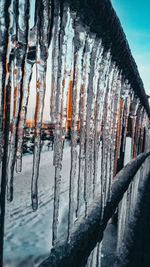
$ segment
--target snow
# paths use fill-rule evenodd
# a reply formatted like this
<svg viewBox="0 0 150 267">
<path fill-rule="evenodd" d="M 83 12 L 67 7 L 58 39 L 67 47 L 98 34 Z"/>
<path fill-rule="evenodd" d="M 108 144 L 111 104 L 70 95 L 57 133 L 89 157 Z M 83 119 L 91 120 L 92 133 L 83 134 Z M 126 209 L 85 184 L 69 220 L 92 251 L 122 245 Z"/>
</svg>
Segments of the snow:
<svg viewBox="0 0 150 267">
<path fill-rule="evenodd" d="M 5 230 L 4 253 L 4 262 L 10 260 L 17 260 L 16 264 L 22 260 L 31 256 L 35 258 L 41 256 L 47 256 L 50 250 L 52 235 L 52 224 L 53 204 L 54 178 L 53 153 L 54 152 L 50 151 L 41 153 L 41 159 L 39 177 L 39 209 L 35 212 L 32 211 L 31 202 L 31 184 L 32 160 L 32 155 L 24 156 L 23 159 L 23 164 L 22 173 L 15 174 L 14 179 L 14 199 L 12 203 L 7 203 L 6 207 Z M 67 208 L 69 199 L 68 193 L 70 169 L 69 167 L 70 163 L 70 147 L 66 147 L 64 151 L 62 174 L 62 182 L 60 198 L 61 208 L 59 219 L 62 229 L 59 229 L 59 236 L 62 234 L 67 226 L 66 219 L 67 221 Z"/>
</svg>

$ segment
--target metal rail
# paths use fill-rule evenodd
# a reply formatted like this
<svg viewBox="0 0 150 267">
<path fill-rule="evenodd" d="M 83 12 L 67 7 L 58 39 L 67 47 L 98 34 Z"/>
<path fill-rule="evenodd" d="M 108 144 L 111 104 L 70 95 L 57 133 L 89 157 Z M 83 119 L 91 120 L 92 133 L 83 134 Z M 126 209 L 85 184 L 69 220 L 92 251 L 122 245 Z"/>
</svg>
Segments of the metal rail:
<svg viewBox="0 0 150 267">
<path fill-rule="evenodd" d="M 98 242 L 102 240 L 104 231 L 110 218 L 111 218 L 115 211 L 124 194 L 128 188 L 136 173 L 146 158 L 150 156 L 150 152 L 146 153 L 142 153 L 132 160 L 116 175 L 114 179 L 115 181 L 112 186 L 111 190 L 111 194 L 109 199 L 104 210 L 104 214 L 101 220 L 101 197 L 97 198 L 93 203 L 90 208 L 89 213 L 86 219 L 83 218 L 76 223 L 73 231 L 71 235 L 70 242 L 67 242 L 65 239 L 59 243 L 51 250 L 50 255 L 44 262 L 40 264 L 40 267 L 48 266 L 59 267 L 74 266 L 82 267 L 86 265 L 87 259 L 91 252 L 94 248 Z"/>
</svg>

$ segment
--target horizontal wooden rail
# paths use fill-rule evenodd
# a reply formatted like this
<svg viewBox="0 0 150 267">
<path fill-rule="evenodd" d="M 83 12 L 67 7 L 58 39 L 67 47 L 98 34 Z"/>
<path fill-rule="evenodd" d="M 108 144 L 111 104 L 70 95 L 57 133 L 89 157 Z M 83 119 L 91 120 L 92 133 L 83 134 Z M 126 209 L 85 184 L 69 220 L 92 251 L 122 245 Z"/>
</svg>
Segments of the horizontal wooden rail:
<svg viewBox="0 0 150 267">
<path fill-rule="evenodd" d="M 65 238 L 63 241 L 62 241 L 51 250 L 50 255 L 44 262 L 39 265 L 45 267 L 43 266 L 64 267 L 69 266 L 76 267 L 74 266 L 82 267 L 86 265 L 87 259 L 91 251 L 93 250 L 97 243 L 101 241 L 103 237 L 103 233 L 110 218 L 111 218 L 128 187 L 140 167 L 145 160 L 150 154 L 150 152 L 147 153 L 142 153 L 136 158 L 132 160 L 116 175 L 115 180 L 112 186 L 111 193 L 109 200 L 106 205 L 104 212 L 103 218 L 101 221 L 101 197 L 97 198 L 90 207 L 88 215 L 86 219 L 83 218 L 78 220 L 71 235 L 70 242 L 66 242 Z"/>
</svg>

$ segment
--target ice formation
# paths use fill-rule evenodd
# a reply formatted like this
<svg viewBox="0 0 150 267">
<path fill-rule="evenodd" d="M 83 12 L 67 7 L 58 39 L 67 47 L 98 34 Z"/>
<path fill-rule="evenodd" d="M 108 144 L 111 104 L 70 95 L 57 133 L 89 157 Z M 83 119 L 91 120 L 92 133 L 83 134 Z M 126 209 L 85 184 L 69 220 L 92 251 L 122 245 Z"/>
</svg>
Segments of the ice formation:
<svg viewBox="0 0 150 267">
<path fill-rule="evenodd" d="M 102 214 L 110 193 L 111 186 L 118 167 L 118 162 L 125 151 L 126 139 L 127 134 L 132 138 L 131 158 L 144 150 L 144 128 L 147 124 L 147 116 L 139 100 L 135 95 L 130 82 L 126 79 L 117 65 L 112 59 L 110 50 L 105 48 L 101 39 L 96 33 L 92 33 L 89 27 L 82 23 L 76 11 L 71 10 L 68 4 L 60 4 L 60 1 L 55 1 L 55 7 L 52 0 L 29 1 L 23 0 L 8 1 L 1 0 L 0 7 L 0 103 L 0 170 L 4 188 L 7 181 L 7 197 L 8 201 L 13 201 L 13 183 L 14 171 L 21 172 L 22 168 L 22 161 L 24 130 L 26 123 L 26 118 L 33 66 L 36 66 L 36 85 L 34 89 L 36 96 L 36 105 L 34 113 L 34 139 L 33 170 L 31 176 L 31 193 L 32 205 L 34 212 L 38 207 L 38 177 L 40 165 L 41 141 L 41 133 L 46 85 L 46 76 L 49 56 L 51 52 L 51 83 L 46 87 L 51 93 L 49 101 L 50 109 L 50 120 L 54 127 L 54 145 L 53 164 L 55 168 L 54 182 L 54 194 L 52 238 L 53 246 L 58 242 L 58 231 L 60 226 L 59 215 L 61 210 L 60 195 L 62 183 L 62 165 L 65 139 L 70 130 L 71 142 L 71 160 L 68 205 L 67 234 L 68 242 L 75 221 L 82 215 L 87 216 L 89 206 L 97 195 L 101 194 L 101 209 Z M 95 260 L 100 261 L 99 256 L 100 244 L 91 254 L 87 266 L 95 266 Z M 123 229 L 124 222 L 121 215 L 125 210 L 127 193 L 121 205 L 119 228 Z M 119 234 L 119 245 L 123 237 Z"/>
</svg>

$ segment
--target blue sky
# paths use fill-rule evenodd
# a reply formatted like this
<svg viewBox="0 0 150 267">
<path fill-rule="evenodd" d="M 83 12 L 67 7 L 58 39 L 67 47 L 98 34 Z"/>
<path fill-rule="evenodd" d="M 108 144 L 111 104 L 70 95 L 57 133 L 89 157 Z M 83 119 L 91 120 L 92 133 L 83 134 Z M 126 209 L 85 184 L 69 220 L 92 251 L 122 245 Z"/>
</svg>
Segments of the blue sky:
<svg viewBox="0 0 150 267">
<path fill-rule="evenodd" d="M 133 56 L 136 62 L 141 77 L 143 81 L 146 92 L 150 95 L 150 0 L 111 0 L 113 6 L 120 20 L 128 41 Z"/>
</svg>

